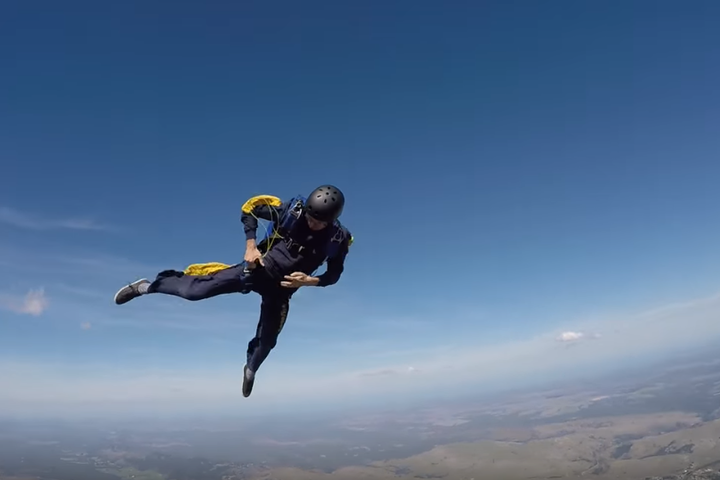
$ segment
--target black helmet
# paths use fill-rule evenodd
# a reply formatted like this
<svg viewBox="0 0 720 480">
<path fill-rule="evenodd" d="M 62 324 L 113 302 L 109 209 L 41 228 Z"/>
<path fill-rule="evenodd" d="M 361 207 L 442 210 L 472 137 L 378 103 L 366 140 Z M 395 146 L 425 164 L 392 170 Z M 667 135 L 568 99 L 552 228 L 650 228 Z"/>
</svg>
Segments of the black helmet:
<svg viewBox="0 0 720 480">
<path fill-rule="evenodd" d="M 339 217 L 343 211 L 345 200 L 344 195 L 337 187 L 330 185 L 323 185 L 312 191 L 305 203 L 305 212 L 312 217 L 318 220 L 331 223 Z"/>
</svg>

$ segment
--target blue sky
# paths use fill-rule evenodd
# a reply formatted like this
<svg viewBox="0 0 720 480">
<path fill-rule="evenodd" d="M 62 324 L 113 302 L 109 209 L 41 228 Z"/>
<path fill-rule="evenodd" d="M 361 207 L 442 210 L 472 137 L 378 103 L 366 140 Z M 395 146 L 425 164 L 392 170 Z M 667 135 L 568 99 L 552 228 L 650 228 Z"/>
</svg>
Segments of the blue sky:
<svg viewBox="0 0 720 480">
<path fill-rule="evenodd" d="M 720 34 L 712 21 L 720 12 L 717 2 L 471 2 L 276 2 L 208 3 L 204 2 L 75 2 L 9 2 L 0 7 L 0 242 L 0 402 L 6 411 L 184 408 L 210 404 L 237 412 L 364 399 L 378 395 L 399 400 L 429 392 L 440 378 L 447 393 L 620 363 L 629 355 L 654 355 L 716 337 L 720 280 L 720 231 L 714 219 L 719 206 Z M 235 295 L 196 303 L 156 296 L 116 308 L 111 297 L 124 282 L 200 261 L 238 262 L 245 248 L 239 208 L 248 197 L 262 192 L 288 198 L 329 181 L 344 189 L 348 202 L 343 219 L 357 237 L 340 284 L 324 289 L 304 289 L 297 295 L 279 345 L 260 371 L 256 392 L 248 400 L 240 398 L 240 375 L 246 345 L 258 319 L 259 297 Z M 314 372 L 308 388 L 299 374 Z"/>
</svg>

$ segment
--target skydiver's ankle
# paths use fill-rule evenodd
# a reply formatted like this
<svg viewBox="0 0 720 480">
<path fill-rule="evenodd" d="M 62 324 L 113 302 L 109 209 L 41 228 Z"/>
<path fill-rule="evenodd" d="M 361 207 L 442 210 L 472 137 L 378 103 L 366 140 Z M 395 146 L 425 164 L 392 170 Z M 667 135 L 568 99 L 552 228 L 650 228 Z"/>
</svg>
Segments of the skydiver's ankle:
<svg viewBox="0 0 720 480">
<path fill-rule="evenodd" d="M 143 295 L 149 293 L 148 291 L 150 284 L 151 283 L 145 283 L 138 285 L 138 292 Z"/>
</svg>

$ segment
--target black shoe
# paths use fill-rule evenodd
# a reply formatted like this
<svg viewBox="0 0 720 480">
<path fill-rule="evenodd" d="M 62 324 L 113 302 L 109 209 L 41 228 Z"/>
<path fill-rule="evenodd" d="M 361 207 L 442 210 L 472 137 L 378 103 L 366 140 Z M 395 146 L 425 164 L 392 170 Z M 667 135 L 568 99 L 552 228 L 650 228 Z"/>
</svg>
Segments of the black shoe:
<svg viewBox="0 0 720 480">
<path fill-rule="evenodd" d="M 254 373 L 248 374 L 249 370 L 246 364 L 243 370 L 243 380 L 242 391 L 245 398 L 249 397 L 252 392 L 253 387 L 255 378 L 254 377 Z"/>
<path fill-rule="evenodd" d="M 143 284 L 148 284 L 150 283 L 147 279 L 143 278 L 132 283 L 120 289 L 115 295 L 114 300 L 117 305 L 121 305 L 126 303 L 133 299 L 142 295 L 142 294 L 139 290 L 139 286 Z"/>
</svg>

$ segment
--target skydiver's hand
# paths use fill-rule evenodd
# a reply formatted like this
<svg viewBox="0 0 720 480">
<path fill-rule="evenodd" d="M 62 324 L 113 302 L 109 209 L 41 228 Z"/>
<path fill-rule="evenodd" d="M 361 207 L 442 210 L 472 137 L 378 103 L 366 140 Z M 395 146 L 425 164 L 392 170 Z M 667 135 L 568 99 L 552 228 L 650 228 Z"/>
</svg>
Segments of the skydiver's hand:
<svg viewBox="0 0 720 480">
<path fill-rule="evenodd" d="M 261 253 L 257 247 L 251 248 L 253 247 L 248 247 L 245 252 L 244 259 L 247 263 L 247 267 L 250 269 L 254 269 L 258 263 L 262 266 L 264 266 L 263 258 Z"/>
<path fill-rule="evenodd" d="M 285 281 L 281 281 L 281 286 L 289 288 L 298 288 L 304 286 L 310 286 L 316 284 L 316 279 L 302 272 L 296 272 L 285 276 Z"/>
</svg>

